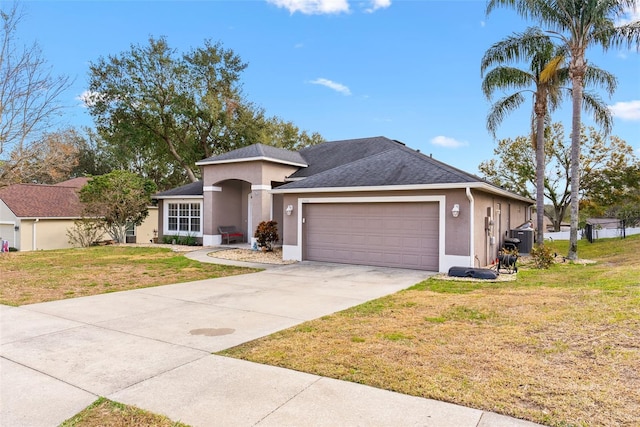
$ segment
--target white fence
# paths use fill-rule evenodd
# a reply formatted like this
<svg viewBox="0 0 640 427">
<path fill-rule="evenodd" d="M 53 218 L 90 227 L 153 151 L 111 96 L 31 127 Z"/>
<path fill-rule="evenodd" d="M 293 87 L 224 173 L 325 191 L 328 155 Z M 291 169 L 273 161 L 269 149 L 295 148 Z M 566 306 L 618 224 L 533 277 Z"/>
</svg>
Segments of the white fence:
<svg viewBox="0 0 640 427">
<path fill-rule="evenodd" d="M 623 230 L 616 228 L 608 228 L 604 229 L 594 229 L 594 239 L 607 238 L 618 238 L 622 237 Z M 561 232 L 546 232 L 544 235 L 545 239 L 552 240 L 569 240 L 570 231 L 563 231 Z M 627 236 L 635 234 L 640 234 L 640 227 L 635 227 L 633 228 L 626 228 L 625 233 Z M 584 231 L 579 229 L 579 238 L 583 238 Z"/>
</svg>

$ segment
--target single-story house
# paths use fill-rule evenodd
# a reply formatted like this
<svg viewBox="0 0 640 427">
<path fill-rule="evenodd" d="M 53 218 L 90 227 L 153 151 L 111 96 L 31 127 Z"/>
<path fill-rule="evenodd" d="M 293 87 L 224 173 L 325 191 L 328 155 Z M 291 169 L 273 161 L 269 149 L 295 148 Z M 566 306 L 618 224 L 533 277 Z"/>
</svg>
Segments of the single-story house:
<svg viewBox="0 0 640 427">
<path fill-rule="evenodd" d="M 197 163 L 202 169 L 201 181 L 156 194 L 160 209 L 158 231 L 160 235 L 190 235 L 206 246 L 222 245 L 221 227 L 233 226 L 250 238 L 261 221 L 274 219 L 278 224 L 284 259 L 321 261 L 407 268 L 446 272 L 452 266 L 486 266 L 496 259 L 497 253 L 510 230 L 530 219 L 534 201 L 497 187 L 475 176 L 438 161 L 406 146 L 401 142 L 382 137 L 327 142 L 304 148 L 297 152 L 256 144 L 205 159 Z"/>
<path fill-rule="evenodd" d="M 73 247 L 68 241 L 67 230 L 74 225 L 74 220 L 82 218 L 83 208 L 77 192 L 87 183 L 89 178 L 75 178 L 54 185 L 32 184 L 16 184 L 0 188 L 0 239 L 9 241 L 9 245 L 21 251 L 60 249 Z M 149 242 L 155 237 L 153 233 L 157 226 L 157 207 L 150 207 L 149 216 L 140 227 L 131 227 L 128 238 L 128 242 Z"/>
</svg>

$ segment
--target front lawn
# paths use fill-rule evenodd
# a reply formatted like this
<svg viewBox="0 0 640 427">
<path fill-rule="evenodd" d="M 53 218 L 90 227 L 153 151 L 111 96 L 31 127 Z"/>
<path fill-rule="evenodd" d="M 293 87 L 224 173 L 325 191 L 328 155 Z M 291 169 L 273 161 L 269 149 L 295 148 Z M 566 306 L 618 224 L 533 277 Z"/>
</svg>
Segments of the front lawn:
<svg viewBox="0 0 640 427">
<path fill-rule="evenodd" d="M 640 235 L 623 239 L 599 240 L 592 244 L 581 242 L 579 252 L 581 258 L 597 260 L 597 264 L 558 263 L 547 271 L 522 269 L 517 281 L 497 283 L 473 283 L 430 279 L 402 292 L 292 328 L 221 353 L 229 356 L 369 385 L 408 394 L 445 401 L 504 414 L 552 426 L 640 426 L 640 258 Z M 567 253 L 565 243 L 551 243 L 561 253 Z"/>
<path fill-rule="evenodd" d="M 129 246 L 105 246 L 92 248 L 25 252 L 13 252 L 0 254 L 0 304 L 13 305 L 21 305 L 119 291 L 241 274 L 258 271 L 254 269 L 203 263 L 188 259 L 184 255 L 165 248 L 156 248 Z"/>
</svg>

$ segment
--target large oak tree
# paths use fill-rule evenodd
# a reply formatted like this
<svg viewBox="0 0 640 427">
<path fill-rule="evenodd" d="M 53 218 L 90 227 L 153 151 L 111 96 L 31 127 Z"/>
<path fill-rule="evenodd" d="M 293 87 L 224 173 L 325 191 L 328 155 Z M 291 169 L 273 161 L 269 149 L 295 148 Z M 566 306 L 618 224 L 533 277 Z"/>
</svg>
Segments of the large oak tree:
<svg viewBox="0 0 640 427">
<path fill-rule="evenodd" d="M 218 43 L 206 41 L 203 46 L 182 54 L 170 47 L 166 39 L 151 37 L 147 46 L 133 45 L 129 51 L 104 58 L 90 64 L 90 84 L 85 100 L 101 137 L 112 149 L 118 163 L 129 170 L 142 169 L 138 171 L 153 179 L 161 189 L 187 181 L 196 182 L 199 172 L 194 164 L 201 159 L 258 142 L 292 148 L 322 141 L 318 134 L 307 135 L 292 124 L 276 118 L 267 118 L 263 110 L 244 99 L 241 89 L 240 75 L 247 66 L 236 53 Z"/>
</svg>

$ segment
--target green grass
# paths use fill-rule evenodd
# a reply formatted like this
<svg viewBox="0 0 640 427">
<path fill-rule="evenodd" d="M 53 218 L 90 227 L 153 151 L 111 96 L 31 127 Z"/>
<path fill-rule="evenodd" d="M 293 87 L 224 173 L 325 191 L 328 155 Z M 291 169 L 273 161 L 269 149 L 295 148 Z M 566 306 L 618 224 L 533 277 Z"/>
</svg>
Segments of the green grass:
<svg viewBox="0 0 640 427">
<path fill-rule="evenodd" d="M 0 257 L 0 265 L 2 285 L 0 289 L 0 304 L 21 305 L 132 289 L 254 272 L 260 270 L 198 262 L 165 248 L 132 247 L 126 246 L 90 247 L 92 248 L 9 253 Z"/>
</svg>

